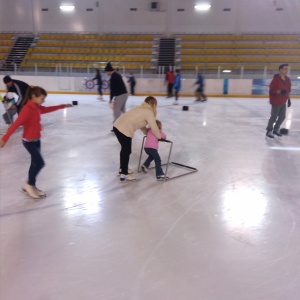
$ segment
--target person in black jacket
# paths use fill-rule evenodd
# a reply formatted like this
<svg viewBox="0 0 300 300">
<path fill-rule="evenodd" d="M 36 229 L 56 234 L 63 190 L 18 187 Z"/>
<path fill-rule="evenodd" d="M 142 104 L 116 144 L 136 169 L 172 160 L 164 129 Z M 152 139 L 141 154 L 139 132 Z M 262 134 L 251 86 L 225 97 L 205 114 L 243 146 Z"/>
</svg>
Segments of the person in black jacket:
<svg viewBox="0 0 300 300">
<path fill-rule="evenodd" d="M 17 109 L 17 113 L 19 114 L 22 108 L 22 102 L 24 99 L 26 94 L 29 87 L 29 85 L 23 81 L 17 80 L 12 79 L 9 75 L 6 75 L 3 79 L 4 84 L 7 86 L 7 92 L 11 92 L 16 94 L 18 95 L 18 99 L 16 105 Z"/>
<path fill-rule="evenodd" d="M 102 88 L 102 79 L 101 74 L 99 69 L 96 69 L 96 74 L 94 78 L 91 80 L 97 80 L 98 90 L 99 95 L 100 95 L 98 99 L 102 101 L 104 101 L 103 97 Z"/>
<path fill-rule="evenodd" d="M 106 74 L 111 76 L 110 79 L 110 100 L 109 102 L 110 106 L 113 110 L 114 117 L 114 121 L 123 113 L 125 113 L 125 106 L 128 96 L 127 90 L 122 78 L 122 76 L 114 70 L 111 64 L 112 63 L 107 63 L 106 67 L 105 68 L 105 72 Z"/>
<path fill-rule="evenodd" d="M 135 75 L 134 77 L 133 72 L 130 72 L 130 75 L 127 82 L 131 84 L 130 85 L 131 95 L 135 95 L 135 91 L 134 90 L 136 84 Z"/>
</svg>

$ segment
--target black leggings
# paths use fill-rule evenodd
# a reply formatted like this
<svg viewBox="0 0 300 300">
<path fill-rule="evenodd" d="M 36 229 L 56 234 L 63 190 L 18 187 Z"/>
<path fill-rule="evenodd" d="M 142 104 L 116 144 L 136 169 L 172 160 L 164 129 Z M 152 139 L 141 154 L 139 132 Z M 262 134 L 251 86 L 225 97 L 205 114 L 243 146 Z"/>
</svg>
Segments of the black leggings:
<svg viewBox="0 0 300 300">
<path fill-rule="evenodd" d="M 120 164 L 121 174 L 128 175 L 128 170 L 129 160 L 131 152 L 132 146 L 132 138 L 126 136 L 117 129 L 118 128 L 113 127 L 114 132 L 118 140 L 121 145 L 120 158 Z"/>
<path fill-rule="evenodd" d="M 43 168 L 45 164 L 43 158 L 41 154 L 41 145 L 40 140 L 32 142 L 28 142 L 23 140 L 23 144 L 27 151 L 30 153 L 31 157 L 31 164 L 29 169 L 28 178 L 28 184 L 34 186 L 35 186 L 36 182 L 36 178 L 41 169 Z"/>
<path fill-rule="evenodd" d="M 102 90 L 102 84 L 99 84 L 98 87 L 98 92 L 100 95 L 101 97 L 103 95 Z"/>
</svg>

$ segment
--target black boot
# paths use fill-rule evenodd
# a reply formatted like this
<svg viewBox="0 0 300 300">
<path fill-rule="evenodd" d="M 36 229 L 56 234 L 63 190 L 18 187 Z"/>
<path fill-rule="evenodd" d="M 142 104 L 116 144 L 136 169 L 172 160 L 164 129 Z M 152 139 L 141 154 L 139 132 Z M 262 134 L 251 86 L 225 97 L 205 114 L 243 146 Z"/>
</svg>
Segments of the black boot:
<svg viewBox="0 0 300 300">
<path fill-rule="evenodd" d="M 273 130 L 273 134 L 277 136 L 282 137 L 282 134 L 279 132 L 281 131 Z"/>
</svg>

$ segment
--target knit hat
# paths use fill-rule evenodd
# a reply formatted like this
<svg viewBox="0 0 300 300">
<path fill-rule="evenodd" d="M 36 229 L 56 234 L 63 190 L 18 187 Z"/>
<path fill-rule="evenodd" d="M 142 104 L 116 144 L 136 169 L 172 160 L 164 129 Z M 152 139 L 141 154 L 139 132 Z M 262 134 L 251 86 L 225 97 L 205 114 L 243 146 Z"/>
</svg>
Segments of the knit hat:
<svg viewBox="0 0 300 300">
<path fill-rule="evenodd" d="M 5 98 L 9 100 L 14 99 L 14 94 L 11 92 L 7 92 L 5 96 Z"/>
<path fill-rule="evenodd" d="M 11 77 L 8 75 L 6 75 L 3 79 L 4 84 L 6 84 L 12 81 Z"/>
<path fill-rule="evenodd" d="M 106 72 L 110 72 L 114 71 L 114 70 L 110 62 L 108 62 L 104 70 Z"/>
</svg>

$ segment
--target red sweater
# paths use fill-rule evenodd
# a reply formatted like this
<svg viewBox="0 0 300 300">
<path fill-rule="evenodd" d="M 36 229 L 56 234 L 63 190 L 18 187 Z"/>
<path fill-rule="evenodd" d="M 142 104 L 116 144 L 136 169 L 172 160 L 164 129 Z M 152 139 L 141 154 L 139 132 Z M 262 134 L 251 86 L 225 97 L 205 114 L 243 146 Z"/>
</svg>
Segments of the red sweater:
<svg viewBox="0 0 300 300">
<path fill-rule="evenodd" d="M 168 71 L 166 75 L 166 81 L 169 83 L 174 83 L 174 73 L 173 73 L 169 71 Z"/>
<path fill-rule="evenodd" d="M 3 142 L 7 142 L 10 137 L 17 128 L 21 125 L 23 125 L 23 138 L 27 140 L 39 139 L 41 136 L 42 127 L 40 123 L 41 118 L 41 114 L 52 112 L 56 110 L 65 108 L 65 104 L 54 106 L 45 107 L 37 104 L 29 100 L 23 108 L 20 113 L 18 117 L 8 130 L 6 134 L 2 138 Z"/>
<path fill-rule="evenodd" d="M 269 86 L 269 92 L 270 104 L 275 105 L 284 105 L 289 97 L 289 95 L 291 91 L 291 83 L 290 79 L 286 75 L 285 80 L 282 80 L 278 73 L 276 74 L 271 82 Z M 286 90 L 286 94 L 285 95 L 277 94 L 277 90 Z"/>
</svg>

